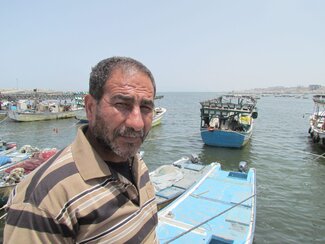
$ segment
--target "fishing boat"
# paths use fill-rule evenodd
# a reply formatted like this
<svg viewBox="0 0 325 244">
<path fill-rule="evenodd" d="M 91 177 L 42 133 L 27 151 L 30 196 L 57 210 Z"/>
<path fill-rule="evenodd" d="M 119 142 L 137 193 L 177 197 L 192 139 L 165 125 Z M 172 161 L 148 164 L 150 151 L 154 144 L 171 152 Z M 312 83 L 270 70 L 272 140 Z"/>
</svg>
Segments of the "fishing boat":
<svg viewBox="0 0 325 244">
<path fill-rule="evenodd" d="M 2 169 L 0 175 L 3 177 L 0 181 L 0 207 L 6 204 L 8 197 L 12 190 L 23 178 L 50 158 L 58 151 L 55 147 L 51 149 L 47 149 L 39 150 L 31 154 L 26 152 L 26 156 L 25 156 L 24 160 L 20 160 L 8 165 L 7 167 Z M 24 153 L 21 153 L 21 159 Z"/>
<path fill-rule="evenodd" d="M 70 118 L 73 118 L 78 110 L 79 109 L 72 104 L 62 103 L 57 100 L 50 100 L 39 102 L 32 101 L 28 100 L 19 100 L 16 105 L 12 106 L 8 111 L 8 117 L 15 121 L 24 122 L 36 121 L 51 120 Z"/>
<path fill-rule="evenodd" d="M 154 110 L 153 120 L 152 123 L 152 127 L 156 126 L 160 124 L 163 117 L 167 110 L 166 108 L 160 107 L 155 107 Z"/>
<path fill-rule="evenodd" d="M 202 140 L 206 145 L 213 146 L 222 147 L 239 148 L 245 145 L 249 140 L 252 134 L 253 130 L 254 121 L 257 117 L 256 105 L 256 101 L 252 96 L 236 95 L 225 95 L 217 98 L 201 102 L 201 128 L 200 126 Z"/>
<path fill-rule="evenodd" d="M 3 156 L 0 155 L 0 161 L 4 161 L 3 162 L 0 166 L 0 176 L 2 176 L 8 168 L 11 168 L 15 166 L 16 164 L 29 158 L 33 155 L 41 151 L 40 150 L 40 149 L 36 147 L 32 147 L 31 145 L 25 145 L 16 150 L 15 150 Z M 6 157 L 8 159 L 6 163 L 5 161 Z"/>
<path fill-rule="evenodd" d="M 313 142 L 315 143 L 319 143 L 323 145 L 325 145 L 325 95 L 314 95 L 313 97 L 314 105 L 314 109 L 312 114 L 310 117 L 309 122 L 310 126 L 308 131 Z"/>
<path fill-rule="evenodd" d="M 163 165 L 159 167 L 155 170 L 149 173 L 150 178 L 154 186 L 156 198 L 158 209 L 161 209 L 167 205 L 174 200 L 202 178 L 211 168 L 211 165 L 207 165 L 199 162 L 198 156 L 192 155 L 189 157 L 185 156 L 176 161 L 171 164 Z"/>
<path fill-rule="evenodd" d="M 247 173 L 243 172 L 223 171 L 219 163 L 212 163 L 212 166 L 208 173 L 198 182 L 168 206 L 158 212 L 158 224 L 156 231 L 160 243 L 252 243 L 254 237 L 256 214 L 256 172 L 252 167 Z"/>
</svg>

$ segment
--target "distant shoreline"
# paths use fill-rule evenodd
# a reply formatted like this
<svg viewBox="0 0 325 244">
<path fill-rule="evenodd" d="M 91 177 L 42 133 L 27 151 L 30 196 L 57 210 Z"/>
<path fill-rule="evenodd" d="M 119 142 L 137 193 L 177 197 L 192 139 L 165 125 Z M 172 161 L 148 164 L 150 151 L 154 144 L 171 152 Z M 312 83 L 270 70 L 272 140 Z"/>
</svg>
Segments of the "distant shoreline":
<svg viewBox="0 0 325 244">
<path fill-rule="evenodd" d="M 323 86 L 315 86 L 303 87 L 300 86 L 296 87 L 278 87 L 260 88 L 256 88 L 247 90 L 239 91 L 234 91 L 234 93 L 251 94 L 325 94 L 325 87 Z"/>
<path fill-rule="evenodd" d="M 325 86 L 315 85 L 311 85 L 308 87 L 304 87 L 300 86 L 294 87 L 280 87 L 280 86 L 264 88 L 256 88 L 244 90 L 236 90 L 224 92 L 216 91 L 214 92 L 223 93 L 234 93 L 239 94 L 237 93 L 246 94 L 255 94 L 259 95 L 264 94 L 325 94 Z M 18 94 L 35 94 L 35 93 L 34 89 L 13 89 L 15 88 L 1 89 L 0 87 L 0 94 L 6 95 L 13 94 L 11 95 Z M 86 93 L 86 91 L 62 91 L 47 89 L 37 89 L 37 93 L 50 94 L 65 94 L 82 93 Z M 189 91 L 192 92 L 196 92 L 194 91 Z M 159 93 L 163 93 L 165 92 L 161 92 Z"/>
</svg>

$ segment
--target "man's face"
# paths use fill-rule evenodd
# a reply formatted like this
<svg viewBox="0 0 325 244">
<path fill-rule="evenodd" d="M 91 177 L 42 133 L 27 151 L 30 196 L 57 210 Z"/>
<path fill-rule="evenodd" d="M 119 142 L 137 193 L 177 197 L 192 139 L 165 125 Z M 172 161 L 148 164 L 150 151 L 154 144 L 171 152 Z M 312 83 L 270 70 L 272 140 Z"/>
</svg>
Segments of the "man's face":
<svg viewBox="0 0 325 244">
<path fill-rule="evenodd" d="M 117 70 L 106 84 L 104 88 L 104 95 L 97 106 L 93 119 L 95 123 L 89 123 L 94 135 L 98 142 L 106 148 L 112 150 L 115 154 L 124 159 L 130 158 L 136 154 L 148 133 L 151 128 L 154 104 L 153 102 L 154 96 L 154 89 L 151 81 L 145 74 L 134 71 L 124 73 L 120 70 Z"/>
</svg>

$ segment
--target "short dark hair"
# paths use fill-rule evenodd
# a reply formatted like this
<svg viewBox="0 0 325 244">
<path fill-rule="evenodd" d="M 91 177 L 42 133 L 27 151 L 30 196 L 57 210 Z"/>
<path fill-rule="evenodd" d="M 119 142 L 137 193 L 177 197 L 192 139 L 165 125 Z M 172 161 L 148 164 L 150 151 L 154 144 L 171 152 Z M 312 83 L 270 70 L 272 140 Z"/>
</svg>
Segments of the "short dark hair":
<svg viewBox="0 0 325 244">
<path fill-rule="evenodd" d="M 90 74 L 89 85 L 89 94 L 92 95 L 99 102 L 102 97 L 104 92 L 103 88 L 108 80 L 110 79 L 114 71 L 121 69 L 127 71 L 134 68 L 138 71 L 143 73 L 147 75 L 151 81 L 154 89 L 154 97 L 156 94 L 156 87 L 154 78 L 150 70 L 144 65 L 140 62 L 134 59 L 127 57 L 120 57 L 116 56 L 114 57 L 108 58 L 101 61 L 93 68 Z"/>
</svg>

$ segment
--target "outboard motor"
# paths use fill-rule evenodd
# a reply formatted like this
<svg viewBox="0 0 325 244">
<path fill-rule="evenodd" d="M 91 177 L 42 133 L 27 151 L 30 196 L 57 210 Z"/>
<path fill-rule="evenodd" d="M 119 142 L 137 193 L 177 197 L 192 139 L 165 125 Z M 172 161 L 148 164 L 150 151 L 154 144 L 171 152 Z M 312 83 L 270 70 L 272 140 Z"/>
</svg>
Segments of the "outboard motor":
<svg viewBox="0 0 325 244">
<path fill-rule="evenodd" d="M 195 154 L 191 154 L 190 157 L 191 162 L 194 163 L 198 163 L 199 161 L 199 157 Z"/>
<path fill-rule="evenodd" d="M 239 164 L 239 171 L 245 173 L 248 171 L 248 166 L 246 161 L 240 161 Z"/>
</svg>

